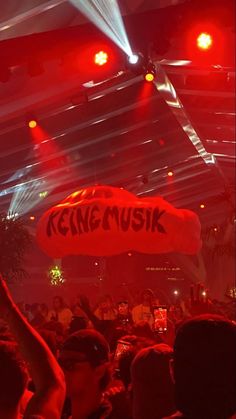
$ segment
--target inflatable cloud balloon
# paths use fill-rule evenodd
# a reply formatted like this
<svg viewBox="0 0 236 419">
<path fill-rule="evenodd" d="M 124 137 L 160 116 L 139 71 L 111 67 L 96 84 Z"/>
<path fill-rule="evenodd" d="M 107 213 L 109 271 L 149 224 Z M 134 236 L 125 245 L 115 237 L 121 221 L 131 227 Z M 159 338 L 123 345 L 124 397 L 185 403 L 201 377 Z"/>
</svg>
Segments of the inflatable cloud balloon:
<svg viewBox="0 0 236 419">
<path fill-rule="evenodd" d="M 93 186 L 75 192 L 63 201 L 46 212 L 39 221 L 37 229 L 37 239 L 40 246 L 50 257 L 57 258 L 75 254 L 97 256 L 107 256 L 119 254 L 131 250 L 143 253 L 159 253 L 176 252 L 188 254 L 196 254 L 201 248 L 200 230 L 201 231 L 199 219 L 194 212 L 184 209 L 177 209 L 160 197 L 140 198 L 125 190 L 108 186 Z"/>
</svg>

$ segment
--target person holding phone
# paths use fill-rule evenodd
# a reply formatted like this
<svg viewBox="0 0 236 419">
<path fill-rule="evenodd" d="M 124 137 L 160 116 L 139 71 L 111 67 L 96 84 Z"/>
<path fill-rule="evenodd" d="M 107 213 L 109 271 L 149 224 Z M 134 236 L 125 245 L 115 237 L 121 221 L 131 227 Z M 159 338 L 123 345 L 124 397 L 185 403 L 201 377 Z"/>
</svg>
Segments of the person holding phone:
<svg viewBox="0 0 236 419">
<path fill-rule="evenodd" d="M 131 312 L 129 308 L 129 304 L 127 300 L 122 300 L 118 302 L 117 307 L 117 317 L 115 321 L 115 326 L 125 328 L 127 331 L 128 332 L 130 328 L 131 328 L 133 324 L 133 320 Z"/>
<path fill-rule="evenodd" d="M 167 331 L 167 307 L 165 306 L 153 306 L 153 313 L 154 319 L 153 330 L 157 333 L 166 333 Z"/>
<path fill-rule="evenodd" d="M 153 314 L 153 310 L 152 308 L 156 301 L 155 296 L 152 290 L 150 289 L 145 289 L 142 293 L 142 300 L 141 304 L 134 307 L 132 311 L 132 316 L 134 324 L 135 323 L 137 323 L 141 321 L 147 321 L 152 328 L 154 320 Z"/>
<path fill-rule="evenodd" d="M 98 332 L 91 329 L 83 329 L 69 336 L 64 343 L 60 353 L 58 361 L 64 371 L 66 383 L 67 396 L 70 400 L 71 404 L 71 411 L 67 417 L 70 419 L 124 419 L 129 418 L 127 403 L 122 402 L 122 396 L 118 405 L 114 401 L 112 393 L 108 391 L 108 387 L 111 383 L 110 349 L 107 340 Z M 117 393 L 116 398 L 120 398 Z"/>
<path fill-rule="evenodd" d="M 117 316 L 117 312 L 114 306 L 112 298 L 108 293 L 107 295 L 105 295 L 100 298 L 98 306 L 94 313 L 95 316 L 100 320 L 115 320 Z"/>
</svg>

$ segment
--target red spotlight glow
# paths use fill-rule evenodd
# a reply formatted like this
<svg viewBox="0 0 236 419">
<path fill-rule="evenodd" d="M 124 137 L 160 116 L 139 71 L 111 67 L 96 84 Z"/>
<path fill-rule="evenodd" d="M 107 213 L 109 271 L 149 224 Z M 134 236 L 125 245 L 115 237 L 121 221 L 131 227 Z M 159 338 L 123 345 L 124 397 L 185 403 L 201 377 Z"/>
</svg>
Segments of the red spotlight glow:
<svg viewBox="0 0 236 419">
<path fill-rule="evenodd" d="M 200 204 L 200 208 L 203 209 L 205 208 L 205 206 L 202 202 L 202 204 Z"/>
<path fill-rule="evenodd" d="M 211 47 L 213 43 L 213 39 L 211 35 L 209 33 L 203 32 L 204 33 L 200 33 L 197 38 L 197 45 L 199 49 L 203 50 L 207 50 Z"/>
<path fill-rule="evenodd" d="M 94 63 L 99 66 L 101 66 L 105 65 L 108 61 L 108 54 L 105 52 L 101 50 L 102 51 L 97 52 L 94 56 Z"/>
<path fill-rule="evenodd" d="M 34 221 L 35 220 L 35 216 L 31 216 L 29 217 L 31 221 Z"/>
<path fill-rule="evenodd" d="M 213 61 L 215 63 L 221 62 L 225 55 L 227 48 L 226 32 L 221 28 L 216 25 L 212 22 L 207 20 L 202 20 L 191 27 L 186 38 L 186 46 L 188 57 L 190 60 L 202 65 L 212 65 Z"/>
<path fill-rule="evenodd" d="M 35 120 L 30 120 L 28 123 L 29 128 L 33 129 L 34 128 L 37 126 L 37 121 Z"/>
<path fill-rule="evenodd" d="M 174 175 L 173 171 L 169 170 L 171 171 L 168 171 L 167 175 L 170 177 L 172 177 Z"/>
</svg>

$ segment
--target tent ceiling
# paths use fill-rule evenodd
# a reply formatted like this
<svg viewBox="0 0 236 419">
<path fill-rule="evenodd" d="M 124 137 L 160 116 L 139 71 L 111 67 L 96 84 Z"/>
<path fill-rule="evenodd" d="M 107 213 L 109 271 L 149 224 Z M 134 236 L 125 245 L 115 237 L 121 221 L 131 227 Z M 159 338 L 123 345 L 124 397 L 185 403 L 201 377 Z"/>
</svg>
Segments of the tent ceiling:
<svg viewBox="0 0 236 419">
<path fill-rule="evenodd" d="M 76 34 L 80 49 L 88 43 L 83 34 L 90 28 L 90 40 L 104 38 L 66 1 L 12 1 L 5 2 L 1 11 L 0 34 L 0 53 L 11 68 L 12 75 L 8 81 L 0 84 L 0 210 L 7 211 L 11 203 L 19 201 L 20 211 L 27 214 L 37 214 L 62 199 L 77 188 L 94 183 L 101 183 L 122 186 L 139 195 L 162 195 L 176 206 L 189 208 L 198 212 L 204 225 L 222 222 L 233 210 L 235 185 L 235 72 L 233 56 L 234 36 L 232 22 L 228 20 L 223 26 L 229 47 L 222 60 L 202 63 L 187 59 L 181 47 L 181 35 L 170 30 L 160 41 L 171 38 L 171 45 L 161 54 L 157 49 L 153 53 L 153 58 L 159 70 L 156 86 L 145 86 L 141 76 L 135 75 L 125 69 L 121 53 L 116 51 L 116 65 L 108 75 L 92 82 L 89 74 L 70 72 L 70 78 L 59 63 L 61 59 L 54 41 L 66 39 L 68 43 L 72 42 Z M 120 2 L 127 26 L 131 28 L 134 43 L 138 46 L 140 41 L 140 32 L 147 30 L 148 18 L 154 14 L 157 20 L 171 18 L 197 2 L 191 1 L 160 1 L 124 0 Z M 30 77 L 27 70 L 26 54 L 31 54 L 36 41 L 45 66 L 45 72 L 37 77 Z M 45 144 L 42 148 L 30 134 L 25 124 L 26 114 L 34 112 L 43 128 Z M 143 25 L 135 38 L 134 24 L 142 15 Z M 48 191 L 47 198 L 39 198 L 39 192 Z M 173 178 L 168 178 L 167 173 L 170 168 L 175 172 Z M 45 53 L 45 44 L 51 52 L 51 58 Z M 198 208 L 203 201 L 205 205 L 204 211 Z M 233 2 L 229 2 L 228 7 L 233 7 Z"/>
</svg>

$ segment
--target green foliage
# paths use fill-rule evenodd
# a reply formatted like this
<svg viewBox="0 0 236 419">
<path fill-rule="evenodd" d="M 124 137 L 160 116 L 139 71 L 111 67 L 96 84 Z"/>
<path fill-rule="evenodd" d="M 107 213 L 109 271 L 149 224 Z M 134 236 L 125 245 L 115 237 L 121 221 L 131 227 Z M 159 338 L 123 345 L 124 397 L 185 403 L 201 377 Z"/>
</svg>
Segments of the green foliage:
<svg viewBox="0 0 236 419">
<path fill-rule="evenodd" d="M 54 286 L 58 286 L 63 284 L 65 281 L 63 274 L 63 271 L 58 266 L 54 266 L 49 269 L 48 276 L 50 280 L 50 284 Z"/>
<path fill-rule="evenodd" d="M 225 224 L 219 225 L 214 225 L 207 228 L 202 232 L 203 243 L 207 253 L 207 256 L 212 258 L 212 260 L 218 259 L 221 257 L 226 256 L 230 258 L 235 258 L 236 247 L 235 238 L 235 227 L 234 218 L 227 220 Z"/>
<path fill-rule="evenodd" d="M 26 227 L 25 222 L 21 219 L 13 219 L 15 218 L 8 219 L 5 214 L 0 214 L 0 271 L 4 278 L 9 281 L 20 280 L 27 274 L 23 267 L 24 265 L 24 257 L 27 250 L 30 246 L 32 242 L 32 239 L 30 234 Z"/>
</svg>

